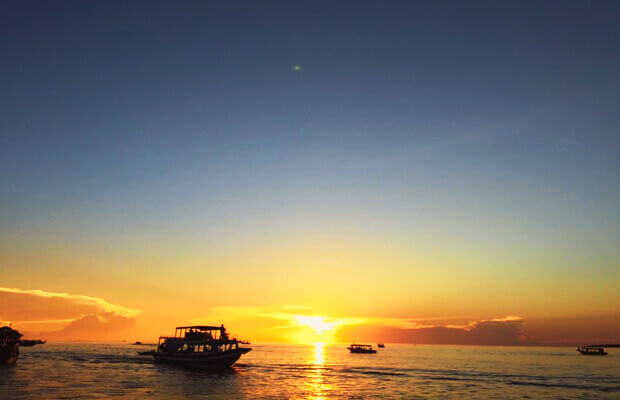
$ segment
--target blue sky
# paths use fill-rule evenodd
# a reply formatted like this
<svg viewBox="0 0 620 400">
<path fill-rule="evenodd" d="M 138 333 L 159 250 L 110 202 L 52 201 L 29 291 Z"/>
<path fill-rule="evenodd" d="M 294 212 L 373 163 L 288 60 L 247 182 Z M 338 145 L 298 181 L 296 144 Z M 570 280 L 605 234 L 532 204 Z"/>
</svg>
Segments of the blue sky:
<svg viewBox="0 0 620 400">
<path fill-rule="evenodd" d="M 74 1 L 52 2 L 4 1 L 0 7 L 0 222 L 2 248 L 11 252 L 3 266 L 22 263 L 28 249 L 44 253 L 45 245 L 63 243 L 69 250 L 87 244 L 117 251 L 126 241 L 155 236 L 172 247 L 188 243 L 215 251 L 222 246 L 285 242 L 292 237 L 352 237 L 400 243 L 403 247 L 445 246 L 455 252 L 489 253 L 490 261 L 512 265 L 508 271 L 534 267 L 538 276 L 551 277 L 574 272 L 576 279 L 592 274 L 617 281 L 620 237 L 620 112 L 619 3 L 606 1 L 428 2 L 164 2 Z M 46 270 L 42 262 L 34 270 Z"/>
</svg>

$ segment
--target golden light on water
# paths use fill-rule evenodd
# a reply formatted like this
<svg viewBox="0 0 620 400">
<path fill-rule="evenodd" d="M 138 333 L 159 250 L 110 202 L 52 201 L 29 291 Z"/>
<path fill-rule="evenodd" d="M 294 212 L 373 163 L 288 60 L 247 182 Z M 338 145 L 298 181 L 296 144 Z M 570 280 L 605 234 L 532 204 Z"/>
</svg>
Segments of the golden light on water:
<svg viewBox="0 0 620 400">
<path fill-rule="evenodd" d="M 314 348 L 312 361 L 313 367 L 311 371 L 310 379 L 307 382 L 307 387 L 310 394 L 310 398 L 314 400 L 323 400 L 329 397 L 329 393 L 333 390 L 333 386 L 325 381 L 324 373 L 325 355 L 325 345 L 322 341 L 313 343 Z"/>
<path fill-rule="evenodd" d="M 315 344 L 314 342 L 314 358 L 313 363 L 316 365 L 323 365 L 325 361 L 324 352 L 324 343 L 320 342 L 316 342 Z"/>
</svg>

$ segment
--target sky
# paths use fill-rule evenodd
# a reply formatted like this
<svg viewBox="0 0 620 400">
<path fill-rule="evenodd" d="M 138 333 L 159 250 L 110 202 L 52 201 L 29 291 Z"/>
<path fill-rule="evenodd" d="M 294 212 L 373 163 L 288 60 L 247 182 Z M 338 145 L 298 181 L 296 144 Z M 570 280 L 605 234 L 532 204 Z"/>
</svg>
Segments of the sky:
<svg viewBox="0 0 620 400">
<path fill-rule="evenodd" d="M 0 6 L 0 318 L 27 333 L 60 340 L 151 339 L 188 323 L 224 324 L 234 333 L 253 341 L 300 342 L 361 340 L 410 343 L 504 344 L 561 344 L 620 340 L 620 51 L 620 3 L 612 1 L 471 1 L 275 1 L 245 2 L 3 1 Z"/>
</svg>

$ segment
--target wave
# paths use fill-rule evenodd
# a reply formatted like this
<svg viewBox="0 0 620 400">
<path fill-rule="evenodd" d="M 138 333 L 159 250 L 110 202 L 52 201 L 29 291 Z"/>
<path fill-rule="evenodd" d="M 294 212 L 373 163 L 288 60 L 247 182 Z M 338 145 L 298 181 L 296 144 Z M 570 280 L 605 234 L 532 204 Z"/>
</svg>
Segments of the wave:
<svg viewBox="0 0 620 400">
<path fill-rule="evenodd" d="M 620 386 L 598 386 L 579 384 L 550 383 L 538 382 L 516 381 L 506 381 L 507 384 L 515 385 L 534 386 L 554 388 L 572 389 L 589 390 L 593 390 L 607 392 L 613 392 L 620 391 Z"/>
<path fill-rule="evenodd" d="M 379 375 L 400 376 L 406 376 L 407 374 L 399 372 L 393 372 L 381 370 L 365 369 L 349 368 L 339 370 L 340 372 L 349 373 L 356 373 L 368 375 Z"/>
</svg>

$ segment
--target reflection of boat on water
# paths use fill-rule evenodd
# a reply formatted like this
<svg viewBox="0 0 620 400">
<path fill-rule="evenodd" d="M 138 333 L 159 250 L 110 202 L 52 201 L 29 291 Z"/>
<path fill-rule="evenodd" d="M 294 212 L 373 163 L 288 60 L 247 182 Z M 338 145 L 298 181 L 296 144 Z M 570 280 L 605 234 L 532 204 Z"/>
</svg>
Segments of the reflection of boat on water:
<svg viewBox="0 0 620 400">
<path fill-rule="evenodd" d="M 230 339 L 223 325 L 219 327 L 209 326 L 189 326 L 176 328 L 174 337 L 160 336 L 156 350 L 139 352 L 140 355 L 152 355 L 156 361 L 203 368 L 220 369 L 229 367 L 233 364 L 244 354 L 252 350 L 249 348 L 240 348 L 238 339 Z"/>
<path fill-rule="evenodd" d="M 44 344 L 48 342 L 46 340 L 34 339 L 23 339 L 21 340 L 20 341 L 20 346 L 23 347 L 30 347 L 34 346 L 38 344 Z"/>
<path fill-rule="evenodd" d="M 349 349 L 351 353 L 366 353 L 370 354 L 378 352 L 374 349 L 373 350 L 371 345 L 361 344 L 352 344 L 346 349 Z"/>
<path fill-rule="evenodd" d="M 385 348 L 385 344 L 381 343 L 379 343 L 378 342 L 377 347 L 381 348 Z"/>
<path fill-rule="evenodd" d="M 19 353 L 19 347 L 21 335 L 18 331 L 11 328 L 7 326 L 3 326 L 5 327 L 0 328 L 0 364 L 14 364 L 17 360 Z"/>
<path fill-rule="evenodd" d="M 604 348 L 600 347 L 586 346 L 580 346 L 575 350 L 581 353 L 583 355 L 598 355 L 600 356 L 607 355 L 607 352 L 604 351 Z"/>
</svg>

